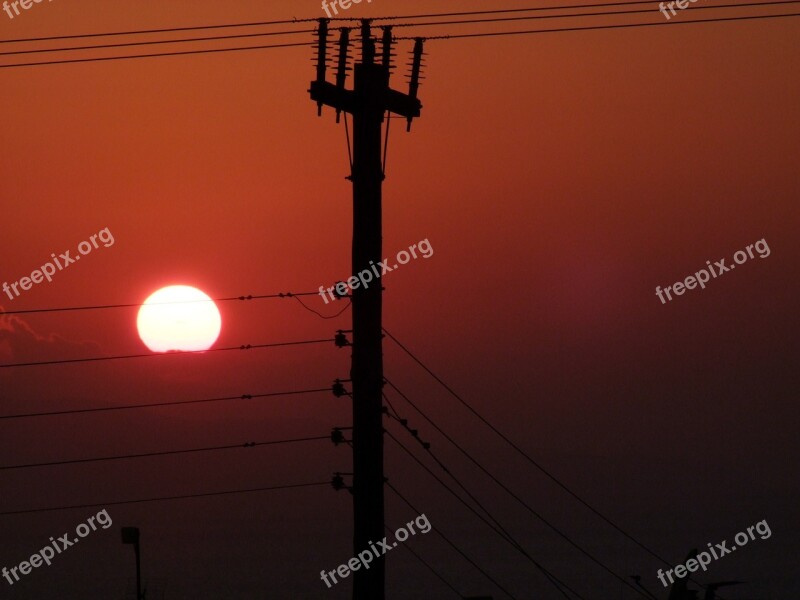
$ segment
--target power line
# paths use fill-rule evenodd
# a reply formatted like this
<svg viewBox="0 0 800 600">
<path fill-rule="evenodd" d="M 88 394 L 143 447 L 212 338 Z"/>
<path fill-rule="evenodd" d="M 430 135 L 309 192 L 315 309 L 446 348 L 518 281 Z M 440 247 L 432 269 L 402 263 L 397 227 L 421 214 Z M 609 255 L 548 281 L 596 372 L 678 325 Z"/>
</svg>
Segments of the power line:
<svg viewBox="0 0 800 600">
<path fill-rule="evenodd" d="M 405 346 L 383 327 L 384 332 L 391 339 L 454 397 L 498 436 L 542 473 L 585 507 L 620 533 L 650 554 L 664 563 L 670 564 L 653 551 L 595 508 L 539 463 L 495 427 L 422 362 Z M 408 398 L 399 391 L 392 383 L 387 380 L 389 384 L 409 402 Z M 445 434 L 434 424 L 441 433 Z M 411 404 L 419 411 L 413 403 Z"/>
<path fill-rule="evenodd" d="M 0 68 L 8 68 L 32 66 L 38 66 L 95 62 L 144 58 L 149 58 L 203 54 L 252 50 L 271 49 L 303 46 L 309 48 L 312 44 L 308 42 L 298 42 L 296 43 L 290 43 L 242 47 L 218 49 L 211 49 L 184 51 L 167 53 L 158 53 L 138 55 L 78 59 L 71 59 L 30 63 L 23 63 L 7 65 L 0 65 Z"/>
<path fill-rule="evenodd" d="M 141 303 L 126 303 L 124 304 L 117 304 L 95 305 L 71 307 L 49 308 L 29 309 L 12 311 L 0 310 L 0 317 L 7 315 L 41 313 L 109 309 L 140 307 L 144 305 Z M 303 292 L 299 293 L 287 292 L 280 293 L 227 297 L 209 299 L 214 302 L 241 301 L 247 301 L 264 299 L 291 298 L 301 296 L 310 296 L 319 295 L 319 292 Z M 180 301 L 167 301 L 148 304 L 148 306 L 179 304 L 186 304 L 208 302 L 210 300 L 184 300 Z"/>
<path fill-rule="evenodd" d="M 485 523 L 508 542 L 544 574 L 547 579 L 569 600 L 569 596 L 564 591 L 562 587 L 568 590 L 579 599 L 584 600 L 582 596 L 536 561 L 513 537 L 491 513 L 441 461 L 430 449 L 430 445 L 420 439 L 417 432 L 409 427 L 406 420 L 401 418 L 389 401 L 389 397 L 384 394 L 384 398 L 395 413 L 394 418 L 414 437 L 432 458 L 468 496 L 488 517 L 496 526 L 495 528 L 462 499 L 406 447 L 389 432 L 385 431 L 412 459 Z"/>
<path fill-rule="evenodd" d="M 22 367 L 93 362 L 102 361 L 152 357 L 157 356 L 174 356 L 190 354 L 200 354 L 208 352 L 217 352 L 237 350 L 244 350 L 312 344 L 332 342 L 333 338 L 309 340 L 275 343 L 237 346 L 218 348 L 213 348 L 206 350 L 197 350 L 126 355 L 122 355 L 105 357 L 92 357 L 73 359 L 65 359 L 22 363 L 0 364 L 0 368 Z"/>
<path fill-rule="evenodd" d="M 345 306 L 341 310 L 336 313 L 332 315 L 324 315 L 314 309 L 311 308 L 304 303 L 299 298 L 295 298 L 300 304 L 304 308 L 308 311 L 313 313 L 323 319 L 330 320 L 338 317 L 344 313 L 347 309 L 351 307 L 351 301 L 346 302 Z"/>
<path fill-rule="evenodd" d="M 131 42 L 61 48 L 53 48 L 0 52 L 0 56 L 41 53 L 46 52 L 60 52 L 115 48 L 178 43 L 225 40 L 280 35 L 303 34 L 314 33 L 314 29 L 307 29 L 305 30 L 296 30 L 242 34 L 193 38 Z"/>
<path fill-rule="evenodd" d="M 92 508 L 102 506 L 107 506 L 142 503 L 166 501 L 216 496 L 257 492 L 278 490 L 326 485 L 330 485 L 330 481 L 319 482 L 241 489 L 170 496 L 152 497 L 148 498 L 105 502 L 92 504 L 84 504 L 20 510 L 0 512 L 0 516 L 5 516 L 55 511 L 74 509 Z"/>
<path fill-rule="evenodd" d="M 438 431 L 496 484 L 550 529 L 589 559 L 615 578 L 641 595 L 644 595 L 640 589 L 634 586 L 623 577 L 618 574 L 575 541 L 568 535 L 543 516 L 523 499 L 504 484 L 485 467 L 457 443 L 434 422 L 395 385 L 385 377 L 386 382 L 417 411 Z"/>
<path fill-rule="evenodd" d="M 421 440 L 417 431 L 409 427 L 406 420 L 399 417 L 392 406 L 395 416 L 389 415 L 397 421 L 425 450 L 437 464 L 443 470 L 449 475 L 462 490 L 491 520 L 494 525 L 487 522 L 483 516 L 476 512 L 474 508 L 460 497 L 436 475 L 417 457 L 389 431 L 385 430 L 386 434 L 408 454 L 418 465 L 424 469 L 446 489 L 480 518 L 505 540 L 510 542 L 512 546 L 526 556 L 530 558 L 523 548 L 491 513 L 469 490 L 434 454 L 430 449 L 430 444 Z M 388 397 L 383 393 L 384 399 L 388 401 Z"/>
<path fill-rule="evenodd" d="M 6 470 L 75 464 L 106 461 L 182 454 L 200 452 L 225 450 L 261 446 L 322 440 L 330 440 L 330 435 L 279 440 L 252 442 L 247 442 L 243 444 L 237 444 L 155 452 L 89 458 L 47 462 L 0 466 L 0 470 Z"/>
<path fill-rule="evenodd" d="M 433 529 L 441 538 L 490 581 L 513 600 L 517 599 L 496 580 L 484 570 L 459 548 L 437 527 Z M 418 515 L 422 513 L 394 487 L 388 480 L 385 484 Z"/>
<path fill-rule="evenodd" d="M 0 44 L 5 43 L 20 43 L 98 37 L 137 35 L 143 35 L 157 33 L 171 33 L 187 31 L 280 25 L 315 22 L 320 20 L 315 18 L 267 21 L 209 25 L 142 30 L 123 31 L 55 36 L 32 38 L 23 38 L 4 40 L 0 40 Z M 374 19 L 372 21 L 394 20 L 408 18 L 434 18 L 450 16 L 468 16 L 480 14 L 492 14 L 522 12 L 542 10 L 552 10 L 556 8 L 530 8 L 528 9 L 520 9 L 476 11 L 393 16 Z M 333 18 L 325 20 L 349 22 L 358 21 L 358 18 Z M 620 4 L 645 4 L 644 0 L 636 2 L 624 2 Z M 581 8 L 573 6 L 563 8 Z M 588 5 L 589 7 L 605 5 L 600 5 Z"/>
<path fill-rule="evenodd" d="M 667 21 L 652 23 L 638 23 L 596 26 L 561 28 L 538 30 L 526 30 L 506 32 L 492 32 L 430 36 L 425 36 L 424 40 L 439 40 L 465 38 L 494 37 L 501 36 L 546 33 L 556 33 L 597 30 L 657 26 L 668 26 L 690 24 L 748 20 L 778 18 L 800 16 L 800 13 L 790 13 L 787 14 L 743 16 L 739 17 L 715 18 L 696 20 Z M 393 38 L 397 41 L 416 39 L 417 35 Z"/>
<path fill-rule="evenodd" d="M 523 30 L 507 32 L 485 32 L 428 36 L 424 36 L 425 40 L 434 40 L 489 37 L 546 33 L 557 33 L 624 28 L 721 22 L 792 17 L 800 16 L 800 12 L 786 14 L 760 15 L 692 20 L 668 21 L 652 23 L 634 23 L 611 25 L 546 29 L 534 30 Z M 0 69 L 9 68 L 81 63 L 144 58 L 150 58 L 239 51 L 269 49 L 303 46 L 308 47 L 314 45 L 307 42 L 290 43 L 217 49 L 208 49 L 176 52 L 77 59 L 72 59 L 0 65 Z M 393 41 L 413 40 L 420 36 L 393 37 Z M 564 17 L 577 16 L 581 15 L 564 15 Z M 607 15 L 614 15 L 610 11 Z"/>
<path fill-rule="evenodd" d="M 48 41 L 68 39 L 114 36 L 139 35 L 158 33 L 169 33 L 185 31 L 216 29 L 279 25 L 313 22 L 317 22 L 319 19 L 311 18 L 302 19 L 282 20 L 212 25 L 180 27 L 158 29 L 123 31 L 55 36 L 32 38 L 21 38 L 5 40 L 0 40 L 0 43 L 18 43 L 40 41 Z M 332 19 L 346 21 L 353 19 Z"/>
<path fill-rule="evenodd" d="M 457 479 L 456 482 L 467 494 L 488 516 L 492 523 L 462 498 L 417 457 L 389 431 L 384 432 L 421 467 L 426 471 L 441 485 L 504 540 L 512 545 L 512 547 L 528 559 L 533 565 L 539 569 L 561 594 L 569 600 L 569 596 L 563 591 L 562 586 L 570 591 L 574 595 L 583 600 L 583 597 L 551 573 L 531 556 L 478 500 Z M 451 477 L 456 478 L 443 465 L 439 463 Z"/>
<path fill-rule="evenodd" d="M 314 33 L 313 28 L 303 30 L 290 30 L 177 39 L 155 40 L 109 44 L 23 50 L 0 52 L 0 56 L 23 55 L 50 52 L 61 52 L 130 47 L 193 42 L 215 41 L 279 35 L 286 35 Z M 440 21 L 412 23 L 393 23 L 393 28 L 451 25 L 458 25 L 550 19 L 581 18 L 603 16 L 653 13 L 652 8 L 621 11 L 607 11 L 584 13 L 545 15 L 530 15 L 522 16 Z M 764 2 L 751 2 L 736 4 L 705 5 L 694 7 L 699 10 L 710 9 L 745 8 L 798 3 L 800 0 L 771 0 Z M 542 7 L 535 9 L 522 9 L 527 12 L 537 10 L 546 10 L 550 11 L 594 7 L 611 7 L 644 4 L 642 2 L 618 3 L 560 7 Z M 397 17 L 387 17 L 379 20 L 389 20 Z M 329 31 L 336 31 L 336 27 Z M 479 14 L 486 11 L 477 11 Z"/>
<path fill-rule="evenodd" d="M 86 38 L 152 34 L 157 33 L 173 33 L 177 32 L 279 25 L 319 22 L 318 18 L 264 21 L 196 26 L 94 33 L 0 40 L 0 44 L 7 43 L 19 43 Z M 418 19 L 514 13 L 595 8 L 650 4 L 652 0 L 638 0 L 612 3 L 601 3 L 576 5 L 485 10 L 438 13 L 429 13 L 371 18 L 372 23 L 405 19 Z M 358 22 L 360 18 L 351 18 L 338 17 L 325 19 L 328 21 L 347 22 Z"/>
<path fill-rule="evenodd" d="M 0 420 L 27 418 L 47 416 L 57 416 L 61 415 L 123 410 L 136 409 L 205 403 L 225 401 L 246 400 L 261 398 L 306 394 L 324 392 L 331 393 L 331 388 L 319 388 L 315 389 L 276 392 L 257 394 L 245 394 L 234 396 L 191 400 L 156 402 L 155 403 L 85 408 L 56 411 L 4 415 L 0 415 Z"/>
<path fill-rule="evenodd" d="M 551 19 L 583 18 L 590 17 L 637 14 L 653 14 L 653 8 L 619 11 L 607 11 L 588 13 L 520 16 L 512 17 L 500 17 L 485 19 L 452 20 L 418 23 L 403 23 L 393 24 L 394 28 L 451 25 L 474 24 L 501 22 L 509 22 Z M 797 4 L 800 0 L 771 0 L 764 2 L 752 2 L 736 4 L 700 5 L 693 7 L 699 10 L 706 9 L 716 9 L 739 8 L 756 7 L 774 5 Z M 561 8 L 548 10 L 565 10 Z M 639 1 L 632 4 L 641 4 Z"/>
<path fill-rule="evenodd" d="M 436 13 L 383 17 L 374 19 L 378 21 L 412 18 L 433 18 L 457 16 L 465 16 L 497 14 L 557 10 L 565 10 L 587 8 L 604 7 L 625 6 L 629 5 L 650 4 L 653 0 L 638 0 L 613 3 L 585 4 L 581 5 L 559 6 L 538 7 L 507 9 L 502 9 L 440 13 Z"/>
<path fill-rule="evenodd" d="M 427 562 L 407 544 L 403 544 L 403 547 L 419 560 L 424 565 L 441 581 L 451 590 L 456 594 L 459 599 L 463 599 L 463 595 L 450 583 L 441 575 Z M 387 526 L 385 526 L 386 531 L 393 533 L 393 531 Z"/>
</svg>

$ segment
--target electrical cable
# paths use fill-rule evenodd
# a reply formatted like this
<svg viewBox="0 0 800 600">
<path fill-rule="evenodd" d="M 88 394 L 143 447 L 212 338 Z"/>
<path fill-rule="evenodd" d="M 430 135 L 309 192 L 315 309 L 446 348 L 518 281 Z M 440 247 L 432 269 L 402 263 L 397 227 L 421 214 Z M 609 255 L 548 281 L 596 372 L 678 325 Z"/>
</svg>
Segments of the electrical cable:
<svg viewBox="0 0 800 600">
<path fill-rule="evenodd" d="M 346 304 L 341 310 L 334 314 L 329 316 L 324 315 L 317 311 L 304 304 L 300 298 L 294 297 L 300 303 L 302 307 L 318 316 L 323 319 L 328 320 L 336 318 L 343 314 L 350 306 L 352 302 L 348 301 Z"/>
<path fill-rule="evenodd" d="M 393 24 L 394 28 L 451 25 L 480 24 L 485 23 L 508 22 L 551 19 L 582 18 L 611 16 L 616 15 L 643 14 L 653 14 L 653 8 L 619 11 L 606 11 L 590 13 L 563 14 L 551 15 L 539 15 L 512 17 L 499 17 L 487 19 L 476 19 L 440 21 L 419 23 L 403 23 Z M 736 4 L 700 5 L 693 7 L 699 10 L 708 9 L 748 8 L 774 5 L 797 4 L 800 0 L 770 0 L 763 2 L 752 2 Z"/>
<path fill-rule="evenodd" d="M 386 125 L 386 131 L 385 136 L 383 156 L 382 165 L 382 174 L 385 178 L 386 174 L 386 164 L 388 152 L 388 147 L 390 128 L 390 124 L 392 116 L 391 110 L 387 110 Z"/>
<path fill-rule="evenodd" d="M 417 457 L 388 430 L 383 431 L 414 460 L 454 496 L 472 511 L 504 539 L 511 543 L 513 547 L 529 558 L 524 549 L 491 513 L 453 474 L 433 453 L 430 449 L 429 444 L 421 440 L 415 430 L 410 429 L 406 421 L 397 417 L 393 417 L 420 444 L 431 457 L 456 483 L 469 498 L 481 509 L 494 525 L 489 524 L 476 510 L 460 497 L 436 475 Z"/>
<path fill-rule="evenodd" d="M 259 398 L 306 394 L 324 392 L 330 393 L 332 388 L 319 388 L 313 389 L 255 394 L 244 394 L 237 396 L 233 396 L 192 400 L 171 401 L 142 404 L 73 409 L 57 411 L 4 415 L 0 415 L 0 420 L 4 420 L 36 417 L 111 411 L 194 404 L 240 400 L 249 400 Z"/>
<path fill-rule="evenodd" d="M 622 583 L 634 590 L 641 595 L 641 591 L 585 549 L 559 528 L 557 527 L 538 512 L 523 499 L 504 484 L 462 447 L 457 443 L 434 422 L 415 404 L 387 378 L 383 378 L 389 385 L 414 408 L 441 434 L 496 484 L 525 508 L 545 525 L 589 559 Z"/>
<path fill-rule="evenodd" d="M 173 33 L 177 32 L 263 26 L 282 25 L 304 23 L 319 22 L 319 18 L 304 18 L 302 19 L 279 20 L 224 24 L 124 31 L 53 36 L 33 38 L 23 38 L 0 40 L 0 44 L 7 43 L 21 43 L 97 37 L 102 37 L 136 35 L 144 35 L 156 33 Z M 387 16 L 370 19 L 374 23 L 404 19 L 419 19 L 497 14 L 581 9 L 588 8 L 611 8 L 619 6 L 650 4 L 652 0 L 638 0 L 632 1 L 561 6 L 553 6 L 454 12 Z M 343 22 L 359 22 L 359 18 L 334 17 L 325 19 L 326 21 Z"/>
<path fill-rule="evenodd" d="M 91 58 L 58 60 L 29 63 L 19 63 L 7 65 L 0 65 L 0 69 L 9 68 L 33 66 L 40 66 L 83 63 L 94 62 L 101 62 L 113 60 L 120 60 L 180 56 L 253 50 L 272 49 L 304 46 L 307 47 L 311 45 L 307 42 L 299 42 L 295 43 L 290 43 L 217 49 L 208 49 L 184 51 L 165 53 L 157 53 L 137 55 Z"/>
<path fill-rule="evenodd" d="M 211 451 L 216 451 L 261 446 L 324 440 L 330 440 L 330 435 L 267 441 L 249 442 L 242 444 L 237 444 L 165 451 L 110 456 L 68 460 L 0 466 L 0 470 L 8 470 L 63 465 L 139 458 L 182 454 Z"/>
<path fill-rule="evenodd" d="M 384 432 L 419 465 L 426 471 L 441 485 L 504 540 L 524 556 L 539 569 L 564 597 L 570 598 L 562 588 L 562 586 L 567 589 L 580 599 L 585 600 L 583 597 L 551 573 L 534 559 L 511 535 L 472 494 L 457 482 L 466 492 L 469 497 L 488 515 L 492 522 L 479 513 L 421 461 L 389 431 Z M 450 475 L 450 470 L 445 469 Z"/>
<path fill-rule="evenodd" d="M 217 352 L 237 350 L 244 350 L 312 344 L 332 342 L 333 338 L 275 343 L 237 346 L 199 350 L 181 351 L 161 353 L 154 353 L 112 356 L 106 357 L 92 357 L 73 359 L 66 359 L 21 363 L 0 364 L 0 368 L 5 368 L 39 366 L 47 365 L 80 363 L 138 358 L 145 358 L 157 356 L 175 356 L 191 354 L 200 354 L 208 352 Z"/>
<path fill-rule="evenodd" d="M 0 317 L 7 315 L 75 311 L 125 308 L 138 307 L 142 307 L 143 303 L 127 303 L 123 304 L 94 305 L 71 307 L 49 308 L 30 309 L 9 311 L 3 310 L 0 306 Z M 299 293 L 285 292 L 281 293 L 227 297 L 211 299 L 212 302 L 245 301 L 265 299 L 290 298 L 301 296 L 310 296 L 319 295 L 319 292 L 303 292 Z M 191 304 L 196 303 L 209 302 L 209 300 L 186 300 L 182 301 L 173 301 L 157 302 L 147 305 L 152 306 L 178 304 Z"/>
<path fill-rule="evenodd" d="M 46 52 L 61 52 L 116 48 L 179 43 L 213 41 L 282 35 L 302 34 L 315 33 L 313 29 L 296 30 L 242 34 L 194 38 L 159 40 L 155 40 L 136 42 L 132 42 L 71 47 L 63 48 L 53 48 L 0 52 L 0 56 L 41 53 Z"/>
<path fill-rule="evenodd" d="M 652 23 L 633 23 L 610 25 L 548 29 L 540 30 L 523 30 L 507 32 L 490 32 L 426 36 L 424 40 L 438 40 L 506 36 L 545 33 L 562 33 L 569 32 L 669 25 L 678 25 L 781 18 L 800 16 L 800 13 L 789 13 L 785 14 L 760 15 L 692 20 L 668 21 Z M 0 69 L 7 68 L 69 64 L 143 58 L 150 58 L 251 50 L 282 48 L 300 46 L 314 46 L 307 42 L 292 43 L 217 49 L 207 49 L 175 52 L 76 59 L 71 59 L 0 65 Z M 394 37 L 394 41 L 413 40 L 421 36 Z M 582 15 L 562 15 L 567 18 Z M 795 0 L 790 0 L 782 3 L 788 3 Z M 767 3 L 757 3 L 763 6 Z M 609 11 L 608 15 L 615 14 Z"/>
<path fill-rule="evenodd" d="M 550 33 L 558 33 L 582 31 L 658 26 L 671 26 L 704 23 L 710 23 L 777 18 L 792 17 L 800 16 L 800 13 L 789 13 L 786 14 L 742 16 L 742 17 L 713 18 L 696 20 L 667 21 L 652 23 L 638 23 L 594 26 L 562 28 L 539 30 L 525 30 L 506 32 L 492 32 L 430 36 L 423 37 L 426 41 L 466 38 L 495 37 L 499 36 Z M 417 36 L 396 37 L 395 40 L 415 40 Z"/>
<path fill-rule="evenodd" d="M 419 560 L 423 564 L 441 581 L 451 590 L 456 594 L 459 599 L 463 599 L 463 595 L 428 563 L 407 544 L 403 544 L 403 547 Z M 386 531 L 390 533 L 394 533 L 386 524 L 385 527 Z"/>
<path fill-rule="evenodd" d="M 440 537 L 484 576 L 508 596 L 513 600 L 517 599 L 498 582 L 478 565 L 461 550 L 437 527 L 433 529 Z M 408 500 L 387 480 L 386 485 L 418 515 L 423 514 Z"/>
<path fill-rule="evenodd" d="M 352 179 L 353 171 L 353 163 L 350 138 L 348 122 L 347 111 L 344 111 L 344 125 L 346 136 L 347 147 L 348 155 L 348 160 L 350 168 L 350 176 Z"/>
<path fill-rule="evenodd" d="M 33 38 L 0 40 L 0 43 L 18 43 L 40 41 L 47 41 L 95 37 L 137 35 L 141 35 L 157 33 L 171 33 L 185 31 L 191 31 L 211 29 L 240 28 L 238 27 L 265 26 L 292 24 L 309 22 L 319 22 L 317 18 L 282 20 L 240 23 L 182 27 L 142 30 L 125 31 L 54 36 Z M 331 19 L 337 21 L 348 21 L 353 19 Z"/>
<path fill-rule="evenodd" d="M 391 339 L 463 405 L 496 434 L 540 471 L 585 507 L 631 541 L 664 564 L 670 566 L 669 562 L 607 517 L 562 482 L 495 427 L 422 362 L 407 348 L 389 332 L 384 328 L 382 328 L 385 334 Z M 387 379 L 385 380 L 444 436 L 493 479 L 495 478 L 481 466 L 430 419 L 406 396 L 392 383 Z M 704 587 L 695 580 L 691 578 L 689 579 Z"/>
<path fill-rule="evenodd" d="M 383 327 L 384 332 L 390 338 L 454 397 L 497 435 L 538 470 L 593 513 L 652 556 L 667 564 L 669 564 L 661 557 L 596 509 L 554 475 L 545 468 L 495 427 L 422 362 L 406 347 Z M 402 394 L 390 381 L 389 383 L 395 390 Z"/>
<path fill-rule="evenodd" d="M 149 498 L 115 501 L 110 501 L 99 503 L 49 507 L 43 508 L 7 511 L 0 512 L 0 517 L 5 516 L 36 513 L 54 511 L 90 508 L 129 504 L 154 502 L 227 495 L 297 488 L 326 485 L 330 485 L 330 481 L 324 481 L 301 484 L 295 484 L 221 491 L 169 496 L 153 497 Z"/>
</svg>

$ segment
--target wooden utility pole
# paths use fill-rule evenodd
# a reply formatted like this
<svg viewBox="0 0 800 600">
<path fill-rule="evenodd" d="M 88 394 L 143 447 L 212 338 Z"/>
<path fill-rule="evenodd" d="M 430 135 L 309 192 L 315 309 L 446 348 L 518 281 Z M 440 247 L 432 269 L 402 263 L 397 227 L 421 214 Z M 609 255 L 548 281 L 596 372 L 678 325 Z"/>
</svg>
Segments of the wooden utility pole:
<svg viewBox="0 0 800 600">
<path fill-rule="evenodd" d="M 375 40 L 371 37 L 369 20 L 361 21 L 361 62 L 354 66 L 354 90 L 344 89 L 348 58 L 349 29 L 340 29 L 338 72 L 335 85 L 325 81 L 328 21 L 321 18 L 318 31 L 317 79 L 311 82 L 309 93 L 320 109 L 324 105 L 335 108 L 338 114 L 342 111 L 353 115 L 353 152 L 351 180 L 353 185 L 353 218 L 352 275 L 368 272 L 374 276 L 368 287 L 361 285 L 352 290 L 353 330 L 351 374 L 353 406 L 353 461 L 354 557 L 384 537 L 384 492 L 382 401 L 383 371 L 382 348 L 382 288 L 380 278 L 374 275 L 382 258 L 382 183 L 384 176 L 381 158 L 382 123 L 387 110 L 410 120 L 420 115 L 421 103 L 416 99 L 422 43 L 418 39 L 409 95 L 394 91 L 389 86 L 392 40 L 390 28 L 384 28 L 382 62 L 375 62 Z M 382 555 L 367 568 L 353 571 L 353 600 L 384 600 L 385 565 Z"/>
</svg>

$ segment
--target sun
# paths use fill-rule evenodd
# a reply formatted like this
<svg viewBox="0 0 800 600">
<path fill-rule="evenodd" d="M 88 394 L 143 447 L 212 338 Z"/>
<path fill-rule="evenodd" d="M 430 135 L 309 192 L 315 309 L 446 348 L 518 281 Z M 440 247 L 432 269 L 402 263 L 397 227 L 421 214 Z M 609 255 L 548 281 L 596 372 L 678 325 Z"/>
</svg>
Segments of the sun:
<svg viewBox="0 0 800 600">
<path fill-rule="evenodd" d="M 137 327 L 139 335 L 144 344 L 153 352 L 186 351 L 206 351 L 216 342 L 221 330 L 221 318 L 219 310 L 211 298 L 199 289 L 183 285 L 174 285 L 160 289 L 148 297 L 140 308 L 137 318 Z"/>
</svg>

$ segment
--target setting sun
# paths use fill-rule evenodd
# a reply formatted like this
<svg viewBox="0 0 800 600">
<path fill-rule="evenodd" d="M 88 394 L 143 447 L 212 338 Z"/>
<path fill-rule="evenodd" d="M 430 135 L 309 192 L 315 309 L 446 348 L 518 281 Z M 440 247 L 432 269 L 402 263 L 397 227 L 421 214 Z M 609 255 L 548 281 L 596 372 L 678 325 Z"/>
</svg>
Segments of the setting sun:
<svg viewBox="0 0 800 600">
<path fill-rule="evenodd" d="M 197 289 L 189 286 L 176 285 L 160 289 L 147 298 L 138 313 L 137 324 L 139 335 L 145 345 L 153 352 L 184 351 L 199 351 L 208 350 L 218 338 L 221 328 L 221 318 L 218 308 L 208 295 Z"/>
</svg>

